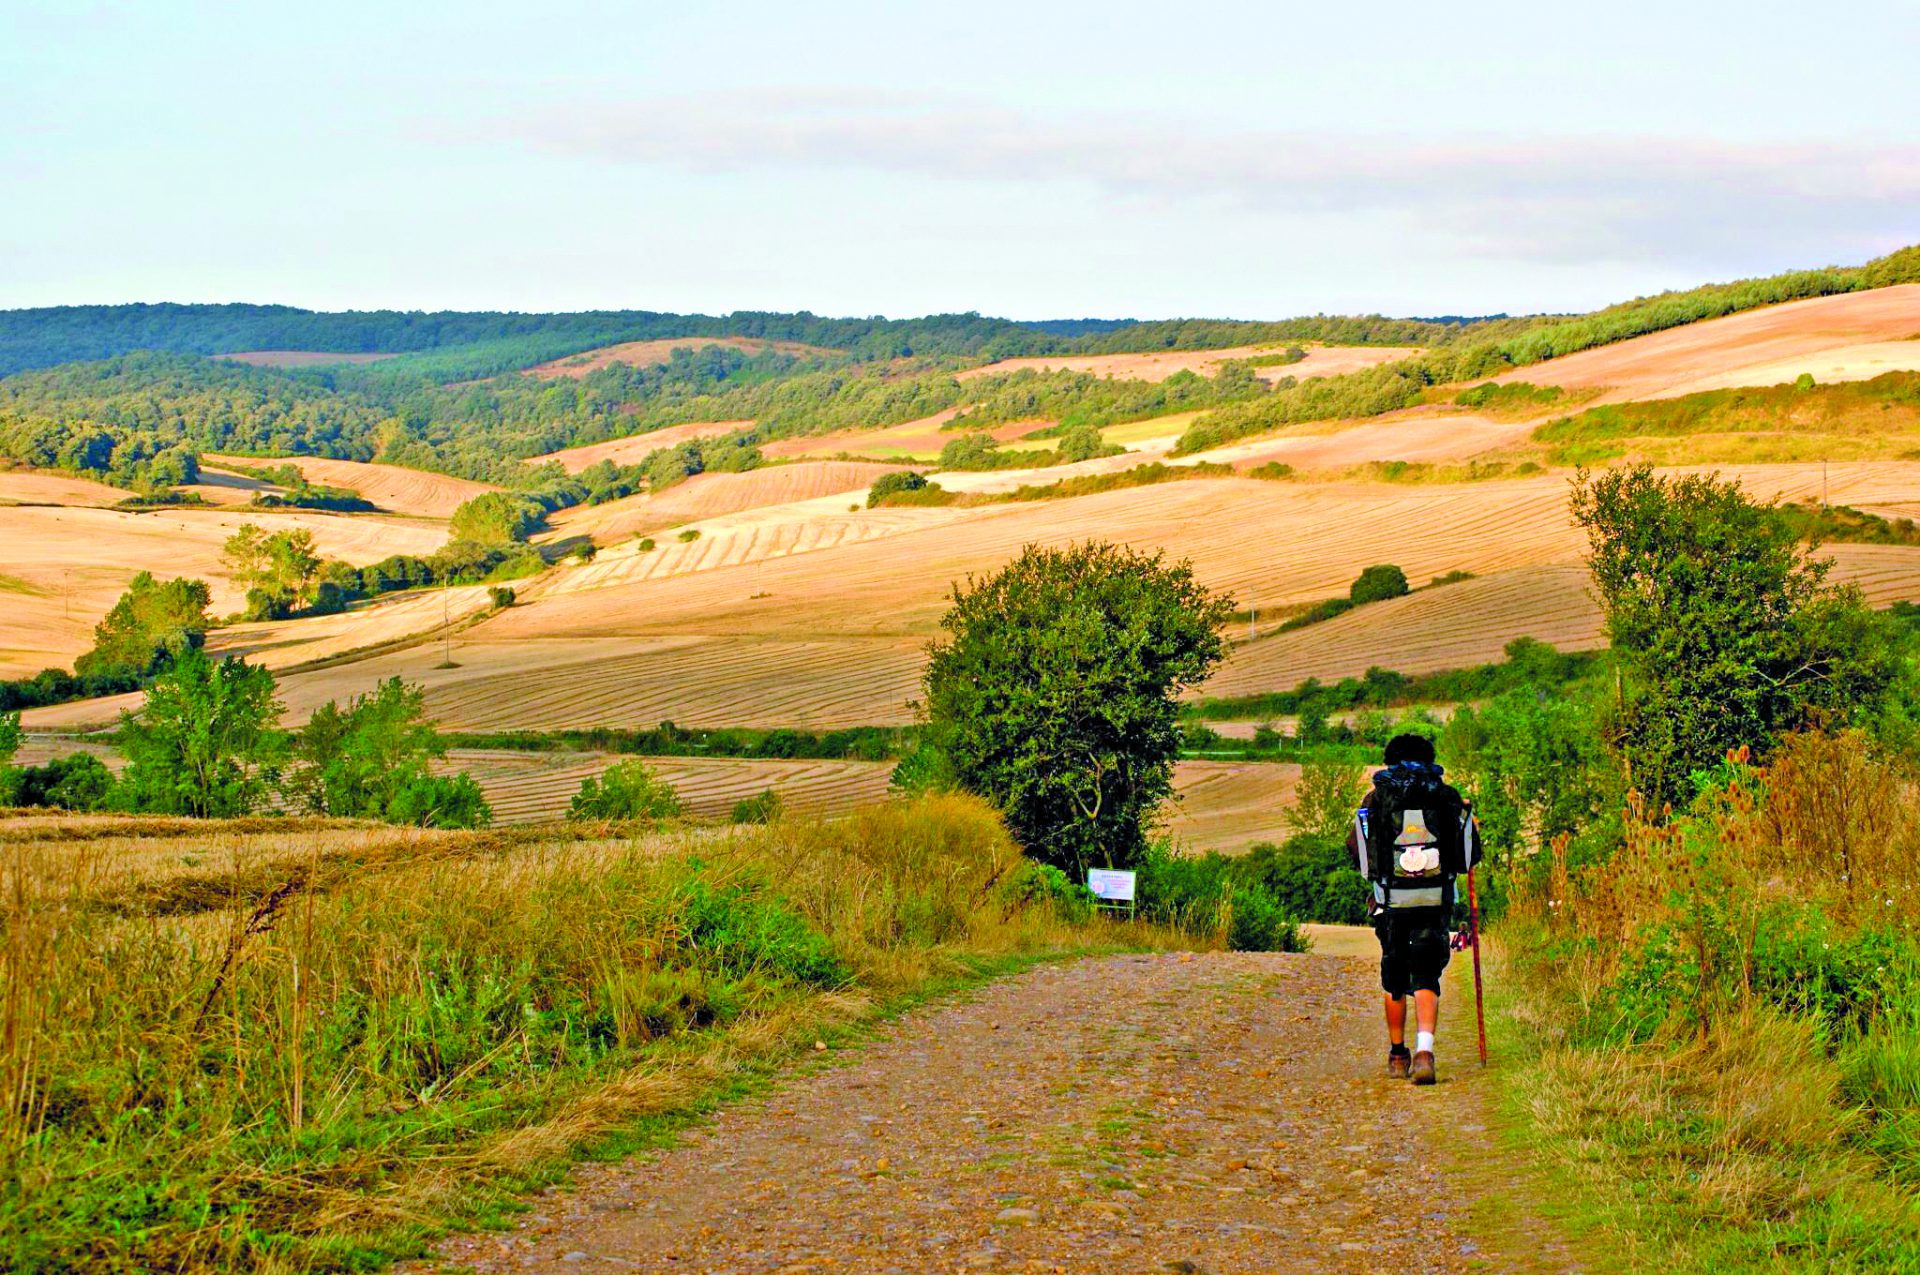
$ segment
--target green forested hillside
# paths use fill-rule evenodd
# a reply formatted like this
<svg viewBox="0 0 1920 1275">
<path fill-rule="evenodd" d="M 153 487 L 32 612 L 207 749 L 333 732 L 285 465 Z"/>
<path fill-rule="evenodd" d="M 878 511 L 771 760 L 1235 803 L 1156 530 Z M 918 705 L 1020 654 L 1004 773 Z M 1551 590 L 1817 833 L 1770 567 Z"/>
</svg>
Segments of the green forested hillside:
<svg viewBox="0 0 1920 1275">
<path fill-rule="evenodd" d="M 383 372 L 450 381 L 488 376 L 616 342 L 687 337 L 744 337 L 807 343 L 863 359 L 959 357 L 970 361 L 1062 352 L 1112 352 L 1175 348 L 1210 348 L 1271 341 L 1322 340 L 1352 344 L 1432 344 L 1453 336 L 1461 325 L 1366 316 L 1302 318 L 1274 323 L 1230 320 L 1071 320 L 1029 324 L 971 314 L 939 315 L 915 319 L 825 318 L 808 313 L 737 312 L 723 316 L 635 311 L 560 313 L 366 311 L 327 313 L 273 305 L 159 305 L 70 306 L 0 311 L 0 375 L 144 350 L 197 354 L 273 349 L 416 355 Z"/>
<path fill-rule="evenodd" d="M 1374 415 L 1415 402 L 1425 389 L 1764 304 L 1920 279 L 1920 248 L 1910 248 L 1860 267 L 1806 271 L 1644 298 L 1582 316 L 1443 321 L 1320 316 L 1269 323 L 1200 320 L 1011 322 L 967 313 L 912 320 L 825 319 L 809 314 L 672 315 L 638 311 L 556 315 L 369 312 L 325 314 L 274 306 L 81 306 L 0 313 L 0 369 L 57 364 L 0 377 L 0 457 L 91 474 L 142 491 L 186 480 L 200 450 L 380 460 L 517 486 L 547 482 L 518 462 L 550 451 L 692 421 L 754 421 L 742 447 L 768 438 L 893 425 L 961 407 L 971 426 L 1039 418 L 1066 426 L 1111 424 L 1200 408 L 1210 410 L 1190 427 L 1179 448 L 1188 453 L 1291 422 Z M 960 383 L 956 370 L 1019 354 L 1226 347 L 1308 341 L 1421 344 L 1424 354 L 1345 375 L 1269 385 L 1232 361 L 1207 378 L 1185 373 L 1152 384 L 1069 372 L 1012 371 Z M 735 335 L 802 342 L 818 352 L 803 355 L 712 346 L 678 351 L 660 366 L 612 366 L 578 378 L 547 380 L 502 374 L 611 340 Z M 204 358 L 206 352 L 250 348 L 404 352 L 378 364 L 298 369 L 253 367 Z"/>
</svg>

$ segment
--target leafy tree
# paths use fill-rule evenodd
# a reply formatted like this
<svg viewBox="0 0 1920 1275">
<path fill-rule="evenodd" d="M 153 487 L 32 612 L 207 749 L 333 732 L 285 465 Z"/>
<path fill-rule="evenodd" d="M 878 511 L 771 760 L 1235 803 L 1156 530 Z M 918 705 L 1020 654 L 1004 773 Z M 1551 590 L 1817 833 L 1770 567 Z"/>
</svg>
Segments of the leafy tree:
<svg viewBox="0 0 1920 1275">
<path fill-rule="evenodd" d="M 881 475 L 870 487 L 866 504 L 870 508 L 877 507 L 888 497 L 898 493 L 920 490 L 928 486 L 928 480 L 916 471 L 906 470 Z"/>
<path fill-rule="evenodd" d="M 1543 850 L 1561 835 L 1579 835 L 1620 805 L 1618 770 L 1607 755 L 1599 724 L 1600 710 L 1590 696 L 1542 686 L 1518 687 L 1499 694 L 1483 706 L 1462 705 L 1445 728 L 1442 748 L 1474 804 L 1484 843 L 1494 861 L 1508 863 L 1526 849 Z"/>
<path fill-rule="evenodd" d="M 391 822 L 438 828 L 475 828 L 490 825 L 493 815 L 482 790 L 469 773 L 461 772 L 453 775 L 418 774 L 393 795 L 384 816 Z"/>
<path fill-rule="evenodd" d="M 646 473 L 649 490 L 663 490 L 704 471 L 703 457 L 698 446 L 690 442 L 655 453 L 648 461 Z"/>
<path fill-rule="evenodd" d="M 95 647 L 76 661 L 75 672 L 81 678 L 133 677 L 143 678 L 201 646 L 210 623 L 205 613 L 211 597 L 205 582 L 180 578 L 161 583 L 144 570 L 133 578 L 127 590 L 94 631 Z"/>
<path fill-rule="evenodd" d="M 299 528 L 268 533 L 256 524 L 243 524 L 223 545 L 223 560 L 236 581 L 247 589 L 249 619 L 277 618 L 308 607 L 322 578 L 323 563 L 315 551 L 313 534 L 309 529 Z"/>
<path fill-rule="evenodd" d="M 675 817 L 681 813 L 681 804 L 676 792 L 640 759 L 627 759 L 612 766 L 598 779 L 586 777 L 571 802 L 567 817 L 572 820 L 653 820 Z"/>
<path fill-rule="evenodd" d="M 289 796 L 312 811 L 333 816 L 390 819 L 399 794 L 429 775 L 429 763 L 445 754 L 446 748 L 426 716 L 423 690 L 396 677 L 380 683 L 372 693 L 353 698 L 344 710 L 333 700 L 321 705 L 295 739 L 292 748 L 293 770 L 288 782 Z"/>
<path fill-rule="evenodd" d="M 1352 604 L 1357 605 L 1404 596 L 1410 592 L 1408 580 L 1400 567 L 1389 563 L 1366 567 L 1350 587 L 1349 598 Z"/>
<path fill-rule="evenodd" d="M 267 791 L 281 741 L 273 726 L 283 708 L 275 699 L 272 673 L 232 657 L 216 663 L 196 646 L 178 657 L 149 687 L 141 714 L 122 713 L 121 748 L 129 762 L 121 787 L 132 807 L 139 811 L 207 817 L 231 817 L 257 809 Z"/>
<path fill-rule="evenodd" d="M 17 799 L 16 792 L 18 776 L 11 770 L 11 761 L 21 745 L 22 737 L 19 712 L 0 713 L 0 804 L 13 804 Z"/>
<path fill-rule="evenodd" d="M 1367 772 L 1362 765 L 1337 761 L 1310 761 L 1304 765 L 1295 794 L 1295 830 L 1343 841 L 1368 790 Z"/>
<path fill-rule="evenodd" d="M 87 753 L 75 753 L 50 760 L 42 765 L 23 768 L 17 772 L 17 785 L 13 800 L 20 806 L 47 807 L 84 812 L 104 809 L 109 803 L 114 783 L 112 772 L 97 757 Z"/>
<path fill-rule="evenodd" d="M 949 759 L 958 784 L 997 803 L 1028 853 L 1080 876 L 1091 865 L 1126 866 L 1145 852 L 1147 823 L 1172 790 L 1172 767 L 1179 745 L 1177 694 L 1201 681 L 1225 653 L 1219 630 L 1232 615 L 1231 600 L 1213 596 L 1194 579 L 1190 565 L 1100 542 L 1059 550 L 1031 546 L 996 575 L 955 589 L 924 679 L 930 737 Z"/>
<path fill-rule="evenodd" d="M 1059 437 L 1058 450 L 1060 455 L 1066 462 L 1076 462 L 1119 453 L 1123 449 L 1107 444 L 1098 429 L 1091 425 L 1080 425 L 1068 429 Z"/>
<path fill-rule="evenodd" d="M 1898 671 L 1889 632 L 1869 611 L 1857 589 L 1827 584 L 1831 560 L 1816 558 L 1778 508 L 1750 501 L 1739 485 L 1708 476 L 1663 477 L 1645 465 L 1577 478 L 1572 510 L 1590 538 L 1589 564 L 1623 674 L 1623 692 L 1611 733 L 1625 754 L 1631 783 L 1657 808 L 1686 798 L 1690 773 L 1717 765 L 1731 749 L 1745 744 L 1764 757 L 1780 733 L 1817 722 L 1838 726 L 1878 710 Z"/>
<path fill-rule="evenodd" d="M 526 497 L 504 492 L 488 492 L 464 502 L 454 512 L 450 526 L 451 538 L 456 541 L 471 541 L 481 545 L 499 545 L 523 542 L 542 524 L 545 512 L 540 505 Z"/>
<path fill-rule="evenodd" d="M 1280 846 L 1265 842 L 1252 847 L 1238 864 L 1239 871 L 1271 898 L 1279 910 L 1297 920 L 1337 924 L 1366 924 L 1371 892 L 1347 848 L 1344 831 L 1337 835 L 1315 830 L 1295 832 Z"/>
</svg>

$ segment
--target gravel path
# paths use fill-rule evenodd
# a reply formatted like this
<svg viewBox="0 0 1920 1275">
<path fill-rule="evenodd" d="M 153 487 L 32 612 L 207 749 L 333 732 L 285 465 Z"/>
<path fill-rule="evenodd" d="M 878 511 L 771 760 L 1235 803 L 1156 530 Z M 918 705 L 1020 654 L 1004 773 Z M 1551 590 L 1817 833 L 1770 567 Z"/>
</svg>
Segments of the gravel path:
<svg viewBox="0 0 1920 1275">
<path fill-rule="evenodd" d="M 446 1267 L 487 1272 L 539 1267 L 691 1272 L 1378 1272 L 1449 1272 L 1488 1268 L 1453 1224 L 1466 1205 L 1440 1172 L 1437 1147 L 1483 1134 L 1466 978 L 1452 978 L 1441 1042 L 1441 1085 L 1424 1091 L 1386 1078 L 1373 963 L 1360 957 L 1206 953 L 1120 956 L 1042 967 L 894 1022 L 882 1038 L 826 1066 L 806 1066 L 762 1098 L 730 1107 L 667 1151 L 619 1164 L 583 1166 L 569 1189 L 541 1195 L 516 1232 L 450 1238 L 437 1251 Z"/>
</svg>

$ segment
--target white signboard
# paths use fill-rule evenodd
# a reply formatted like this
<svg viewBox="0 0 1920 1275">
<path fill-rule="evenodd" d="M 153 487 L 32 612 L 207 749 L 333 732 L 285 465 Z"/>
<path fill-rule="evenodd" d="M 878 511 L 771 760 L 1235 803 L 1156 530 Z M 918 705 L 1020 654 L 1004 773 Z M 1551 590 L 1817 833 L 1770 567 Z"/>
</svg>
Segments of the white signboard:
<svg viewBox="0 0 1920 1275">
<path fill-rule="evenodd" d="M 1087 885 L 1090 891 L 1101 900 L 1109 902 L 1133 902 L 1135 898 L 1136 872 L 1105 869 L 1089 869 Z"/>
</svg>

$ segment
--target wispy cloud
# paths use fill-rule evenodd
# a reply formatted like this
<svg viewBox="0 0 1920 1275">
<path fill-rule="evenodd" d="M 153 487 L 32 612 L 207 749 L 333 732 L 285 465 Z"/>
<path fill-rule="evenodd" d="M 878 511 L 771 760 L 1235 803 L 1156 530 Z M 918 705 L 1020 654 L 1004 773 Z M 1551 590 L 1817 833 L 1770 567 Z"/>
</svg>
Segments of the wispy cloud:
<svg viewBox="0 0 1920 1275">
<path fill-rule="evenodd" d="M 953 97 L 798 90 L 694 96 L 575 107 L 514 125 L 522 139 L 544 150 L 699 173 L 839 169 L 964 182 L 1084 183 L 1118 198 L 1223 203 L 1256 215 L 1383 215 L 1466 253 L 1558 263 L 1712 258 L 1733 251 L 1869 251 L 1920 236 L 1920 145 L 1753 143 L 1652 136 L 1344 136 L 1297 130 L 1225 130 L 1144 117 L 1082 113 L 1043 116 Z"/>
</svg>

